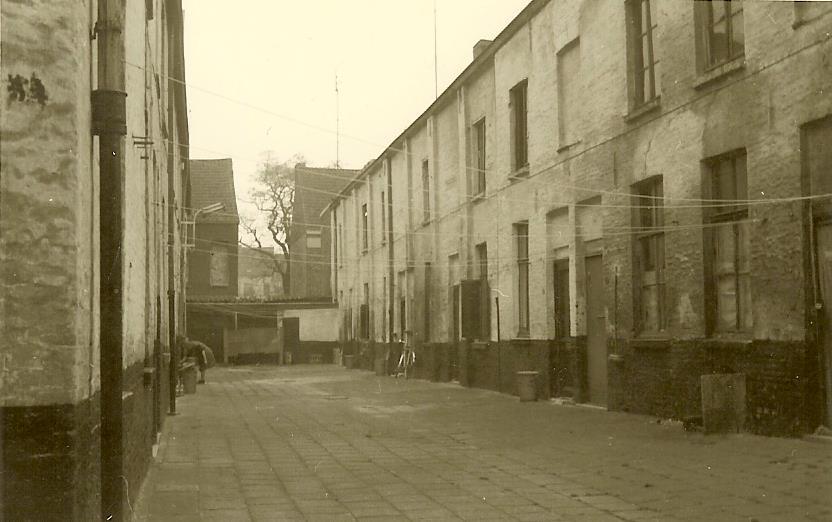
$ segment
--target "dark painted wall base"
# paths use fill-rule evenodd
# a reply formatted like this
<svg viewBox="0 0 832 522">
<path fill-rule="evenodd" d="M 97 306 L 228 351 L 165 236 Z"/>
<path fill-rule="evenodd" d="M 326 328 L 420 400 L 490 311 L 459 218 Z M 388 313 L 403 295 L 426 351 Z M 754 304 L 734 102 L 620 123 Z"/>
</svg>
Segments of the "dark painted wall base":
<svg viewBox="0 0 832 522">
<path fill-rule="evenodd" d="M 705 374 L 724 373 L 740 373 L 746 376 L 747 428 L 750 432 L 767 435 L 795 436 L 812 429 L 806 420 L 807 408 L 812 391 L 806 387 L 806 344 L 802 342 L 780 342 L 764 341 L 742 342 L 722 342 L 708 339 L 649 342 L 620 340 L 617 347 L 622 359 L 609 365 L 610 409 L 680 419 L 690 416 L 701 416 L 701 397 L 700 376 Z"/>
<path fill-rule="evenodd" d="M 99 395 L 76 404 L 0 408 L 3 460 L 0 469 L 0 483 L 2 487 L 2 520 L 15 521 L 77 520 L 100 520 L 100 462 Z"/>
<path fill-rule="evenodd" d="M 94 396 L 77 404 L 0 408 L 0 428 L 2 432 L 2 464 L 0 468 L 0 484 L 2 488 L 0 520 L 16 521 L 101 520 L 101 418 L 99 393 Z M 162 365 L 164 372 L 160 375 L 157 371 L 145 372 L 145 367 L 156 368 L 155 361 L 134 364 L 124 372 L 123 417 L 123 467 L 129 488 L 130 501 L 134 506 L 152 456 L 151 449 L 167 409 L 167 364 Z M 159 391 L 154 390 L 156 378 L 161 378 Z M 158 396 L 161 404 L 155 404 L 154 396 Z M 125 506 L 123 513 L 129 513 L 129 509 Z"/>
<path fill-rule="evenodd" d="M 749 431 L 760 434 L 784 436 L 799 435 L 813 429 L 814 394 L 818 393 L 809 370 L 812 366 L 810 353 L 805 343 L 758 341 L 742 343 L 704 340 L 644 341 L 610 340 L 608 350 L 617 355 L 608 362 L 608 409 L 676 419 L 702 416 L 700 376 L 715 373 L 741 373 L 746 376 L 748 418 L 745 423 Z M 538 398 L 570 397 L 577 402 L 585 402 L 587 394 L 586 338 L 578 337 L 558 340 L 518 340 L 476 343 L 428 343 L 417 347 L 415 377 L 438 382 L 458 379 L 461 385 L 492 390 L 517 395 L 516 371 L 538 370 Z M 400 345 L 360 341 L 345 344 L 344 354 L 356 354 L 357 367 L 372 371 L 375 358 L 386 359 L 388 373 L 394 372 L 400 352 Z"/>
</svg>

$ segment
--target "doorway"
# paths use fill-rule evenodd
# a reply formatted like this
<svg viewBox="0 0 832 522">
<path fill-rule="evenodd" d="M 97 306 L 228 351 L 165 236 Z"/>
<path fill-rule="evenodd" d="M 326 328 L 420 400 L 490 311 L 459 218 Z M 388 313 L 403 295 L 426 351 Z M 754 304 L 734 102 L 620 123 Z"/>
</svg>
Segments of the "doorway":
<svg viewBox="0 0 832 522">
<path fill-rule="evenodd" d="M 586 257 L 585 263 L 586 283 L 586 312 L 587 356 L 588 402 L 600 406 L 607 406 L 607 359 L 606 316 L 604 301 L 604 288 L 603 259 L 601 255 Z"/>
<path fill-rule="evenodd" d="M 299 357 L 301 356 L 300 352 L 299 329 L 299 318 L 293 317 L 285 317 L 282 319 L 284 346 L 284 354 L 290 354 L 290 360 L 294 363 L 300 362 Z"/>
<path fill-rule="evenodd" d="M 832 222 L 826 221 L 818 224 L 815 230 L 816 234 L 816 240 L 815 244 L 817 269 L 818 288 L 823 305 L 820 319 L 821 323 L 820 356 L 822 366 L 821 371 L 821 380 L 824 393 L 823 401 L 824 407 L 823 424 L 827 427 L 832 427 Z"/>
</svg>

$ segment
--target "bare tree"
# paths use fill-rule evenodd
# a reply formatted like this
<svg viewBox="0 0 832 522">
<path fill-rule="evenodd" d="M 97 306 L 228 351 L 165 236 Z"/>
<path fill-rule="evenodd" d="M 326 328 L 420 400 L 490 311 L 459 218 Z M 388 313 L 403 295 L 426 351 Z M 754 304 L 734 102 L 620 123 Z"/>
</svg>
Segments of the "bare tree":
<svg viewBox="0 0 832 522">
<path fill-rule="evenodd" d="M 261 230 L 256 220 L 243 220 L 241 226 L 251 238 L 252 244 L 240 241 L 246 247 L 262 249 L 264 240 L 270 238 L 282 251 L 283 257 L 271 255 L 274 269 L 281 277 L 284 292 L 289 293 L 290 269 L 290 254 L 289 245 L 291 240 L 293 208 L 295 191 L 294 178 L 294 165 L 303 161 L 302 157 L 296 156 L 285 162 L 277 162 L 268 157 L 260 166 L 256 175 L 257 188 L 251 191 L 250 196 L 263 221 L 266 231 Z"/>
</svg>

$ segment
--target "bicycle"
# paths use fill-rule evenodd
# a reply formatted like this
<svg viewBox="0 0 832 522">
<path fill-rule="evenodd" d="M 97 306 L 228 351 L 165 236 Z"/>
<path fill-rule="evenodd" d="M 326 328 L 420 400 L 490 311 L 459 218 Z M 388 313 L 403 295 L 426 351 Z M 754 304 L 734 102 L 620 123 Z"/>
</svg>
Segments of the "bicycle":
<svg viewBox="0 0 832 522">
<path fill-rule="evenodd" d="M 396 378 L 403 375 L 406 380 L 409 373 L 412 373 L 415 363 L 415 353 L 411 344 L 410 339 L 409 332 L 405 331 L 404 336 L 402 350 L 398 363 L 396 374 Z"/>
</svg>

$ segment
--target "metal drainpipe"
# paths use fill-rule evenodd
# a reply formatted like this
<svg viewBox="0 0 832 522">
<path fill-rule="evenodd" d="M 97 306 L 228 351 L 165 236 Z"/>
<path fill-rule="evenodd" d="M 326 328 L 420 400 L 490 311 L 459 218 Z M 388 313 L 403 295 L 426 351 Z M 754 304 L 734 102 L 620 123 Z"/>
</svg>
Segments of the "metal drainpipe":
<svg viewBox="0 0 832 522">
<path fill-rule="evenodd" d="M 101 497 L 102 519 L 118 522 L 124 519 L 125 481 L 123 435 L 123 256 L 123 187 L 126 126 L 126 102 L 124 60 L 125 56 L 124 23 L 127 9 L 123 0 L 101 0 L 98 5 L 98 20 L 95 27 L 98 50 L 98 89 L 92 92 L 93 134 L 99 136 L 100 201 L 100 339 L 101 405 Z"/>
</svg>

